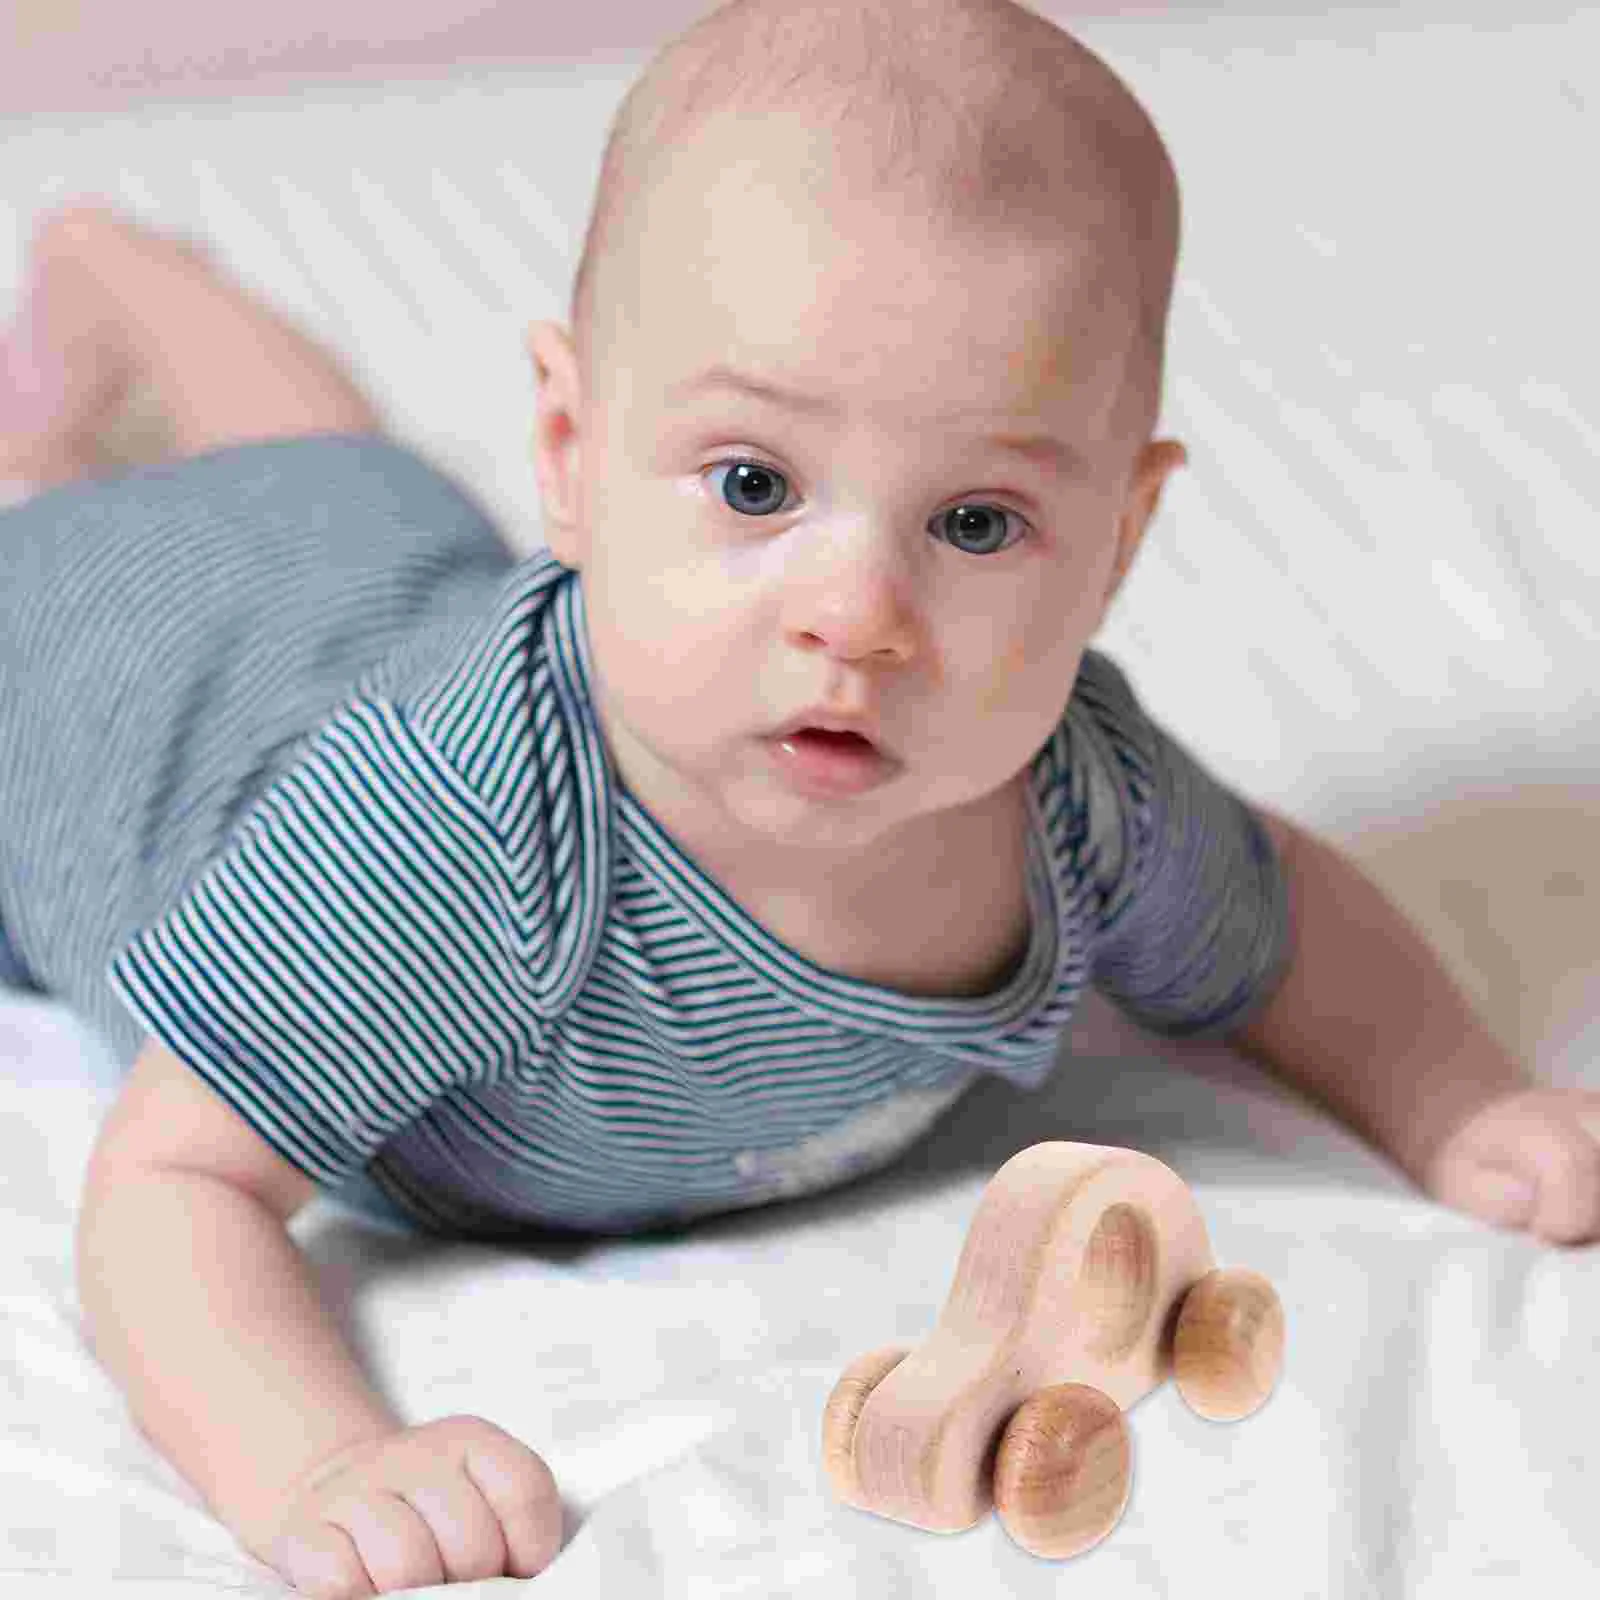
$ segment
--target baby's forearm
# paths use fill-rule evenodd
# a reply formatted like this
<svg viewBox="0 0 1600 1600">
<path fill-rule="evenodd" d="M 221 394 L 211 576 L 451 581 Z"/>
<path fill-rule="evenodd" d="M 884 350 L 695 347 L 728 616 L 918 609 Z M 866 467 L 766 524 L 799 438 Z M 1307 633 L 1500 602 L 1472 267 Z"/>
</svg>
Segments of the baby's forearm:
<svg viewBox="0 0 1600 1600">
<path fill-rule="evenodd" d="M 1280 848 L 1288 881 L 1295 949 L 1289 970 L 1271 1002 L 1249 1027 L 1229 1037 L 1230 1044 L 1324 1105 L 1387 1154 L 1415 1181 L 1421 1184 L 1429 1158 L 1448 1134 L 1488 1100 L 1529 1087 L 1533 1077 L 1495 1040 L 1432 949 L 1395 904 L 1343 852 L 1298 828 Z"/>
<path fill-rule="evenodd" d="M 380 1436 L 403 1426 L 366 1382 L 322 1301 L 297 1245 L 271 1210 L 247 1193 L 215 1178 L 170 1171 L 140 1171 L 87 1192 L 76 1238 L 79 1298 L 95 1356 L 123 1390 L 137 1425 L 201 1494 L 243 1545 L 261 1559 L 290 1485 L 314 1463 L 358 1438 Z"/>
</svg>

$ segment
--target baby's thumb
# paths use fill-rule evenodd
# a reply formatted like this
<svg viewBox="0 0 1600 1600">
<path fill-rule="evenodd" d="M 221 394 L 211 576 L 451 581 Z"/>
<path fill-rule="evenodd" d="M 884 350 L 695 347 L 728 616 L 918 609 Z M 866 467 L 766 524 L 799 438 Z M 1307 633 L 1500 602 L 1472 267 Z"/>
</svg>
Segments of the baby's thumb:
<svg viewBox="0 0 1600 1600">
<path fill-rule="evenodd" d="M 1532 1219 L 1538 1200 L 1538 1189 L 1535 1181 L 1522 1172 L 1477 1162 L 1463 1161 L 1449 1180 L 1456 1193 L 1455 1198 L 1440 1197 L 1492 1225 L 1517 1230 L 1525 1229 Z"/>
</svg>

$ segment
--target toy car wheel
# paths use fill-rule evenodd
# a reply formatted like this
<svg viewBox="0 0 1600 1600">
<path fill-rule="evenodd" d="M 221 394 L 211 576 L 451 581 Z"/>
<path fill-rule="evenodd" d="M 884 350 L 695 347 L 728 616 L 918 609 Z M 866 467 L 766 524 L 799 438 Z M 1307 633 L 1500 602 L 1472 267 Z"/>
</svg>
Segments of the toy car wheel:
<svg viewBox="0 0 1600 1600">
<path fill-rule="evenodd" d="M 911 1347 L 895 1345 L 878 1348 L 859 1357 L 844 1370 L 825 1404 L 823 1418 L 823 1463 L 836 1498 L 847 1504 L 863 1506 L 853 1459 L 853 1443 L 858 1420 L 871 1392 L 909 1353 Z"/>
<path fill-rule="evenodd" d="M 1030 1554 L 1051 1559 L 1071 1557 L 1093 1546 L 1114 1528 L 1126 1506 L 1131 1484 L 1131 1440 L 1123 1412 L 1111 1398 L 1090 1384 L 1068 1383 L 1041 1389 L 1016 1410 L 1001 1436 L 994 1471 L 994 1506 L 1009 1536 Z"/>
<path fill-rule="evenodd" d="M 1284 1311 L 1268 1279 L 1245 1268 L 1214 1269 L 1190 1288 L 1183 1299 L 1174 1336 L 1174 1381 L 1191 1410 L 1208 1420 L 1233 1421 L 1253 1413 L 1269 1395 L 1281 1370 L 1285 1333 Z"/>
</svg>

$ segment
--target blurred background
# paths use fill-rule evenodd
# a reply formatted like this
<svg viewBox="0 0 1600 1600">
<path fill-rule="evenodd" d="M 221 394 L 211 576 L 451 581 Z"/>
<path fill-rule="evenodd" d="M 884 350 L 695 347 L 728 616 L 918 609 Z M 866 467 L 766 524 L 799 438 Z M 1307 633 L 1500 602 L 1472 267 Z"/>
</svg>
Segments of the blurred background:
<svg viewBox="0 0 1600 1600">
<path fill-rule="evenodd" d="M 391 77 L 451 73 L 477 66 L 529 61 L 625 59 L 654 48 L 712 7 L 703 0 L 397 0 L 280 0 L 261 6 L 203 0 L 3 0 L 0 17 L 0 115 L 129 107 L 148 95 L 281 89 L 286 80 L 378 81 Z M 1473 11 L 1472 4 L 1401 5 L 1374 0 L 1325 7 L 1308 0 L 1176 0 L 1035 0 L 1031 9 L 1059 19 L 1137 16 L 1290 14 L 1430 12 L 1459 19 Z M 1549 9 L 1548 0 L 1531 0 L 1521 11 Z"/>
</svg>

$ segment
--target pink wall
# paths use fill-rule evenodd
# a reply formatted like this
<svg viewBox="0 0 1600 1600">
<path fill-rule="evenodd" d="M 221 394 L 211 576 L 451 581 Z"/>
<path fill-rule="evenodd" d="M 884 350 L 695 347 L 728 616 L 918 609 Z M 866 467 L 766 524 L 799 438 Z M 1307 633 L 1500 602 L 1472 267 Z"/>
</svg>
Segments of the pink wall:
<svg viewBox="0 0 1600 1600">
<path fill-rule="evenodd" d="M 290 80 L 364 79 L 455 71 L 476 64 L 551 59 L 601 59 L 651 50 L 713 7 L 717 0 L 0 0 L 0 116 L 121 107 L 155 96 L 277 89 Z M 1034 9 L 1059 18 L 1167 9 L 1180 0 L 1033 0 Z"/>
</svg>

